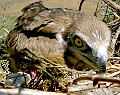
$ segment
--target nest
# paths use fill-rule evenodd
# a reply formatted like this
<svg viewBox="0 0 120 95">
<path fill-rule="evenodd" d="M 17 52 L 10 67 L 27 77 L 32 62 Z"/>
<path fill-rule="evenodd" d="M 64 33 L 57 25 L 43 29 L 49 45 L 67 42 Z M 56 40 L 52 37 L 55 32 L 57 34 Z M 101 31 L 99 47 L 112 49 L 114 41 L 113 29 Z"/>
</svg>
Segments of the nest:
<svg viewBox="0 0 120 95">
<path fill-rule="evenodd" d="M 41 56 L 37 56 L 33 53 L 27 49 L 22 49 L 21 52 L 22 58 L 29 59 L 29 63 L 27 60 L 25 64 L 20 64 L 19 67 L 21 69 L 26 69 L 27 67 L 27 72 L 31 75 L 31 79 L 29 83 L 23 86 L 22 84 L 22 87 L 33 89 L 41 90 L 46 91 L 64 92 L 66 92 L 75 93 L 80 92 L 82 93 L 87 91 L 89 92 L 97 89 L 103 89 L 103 90 L 107 88 L 112 89 L 108 91 L 117 93 L 119 88 L 120 80 L 119 76 L 120 72 L 120 63 L 119 65 L 120 60 L 119 57 L 113 57 L 108 61 L 112 62 L 113 65 L 110 65 L 108 68 L 107 73 L 103 75 L 104 74 L 99 74 L 99 76 L 96 75 L 98 75 L 94 70 L 86 71 L 77 71 L 73 69 L 70 69 L 64 65 L 57 64 L 53 62 L 52 62 L 46 58 L 42 55 Z M 29 53 L 33 56 L 34 56 L 34 60 L 33 58 L 31 58 L 25 54 L 23 54 L 23 51 Z M 35 74 L 34 78 L 30 72 L 32 72 L 31 71 L 35 73 Z M 12 88 L 14 87 L 9 86 L 5 86 L 5 85 L 2 87 Z M 118 50 L 115 50 L 115 51 L 114 55 L 117 52 L 118 55 Z M 31 68 L 31 66 L 33 67 L 35 68 Z M 23 75 L 24 77 L 24 72 Z M 40 63 L 42 64 L 39 64 Z"/>
<path fill-rule="evenodd" d="M 120 32 L 120 28 L 118 28 L 120 25 L 120 18 L 118 18 L 118 19 L 108 23 L 108 25 L 112 32 L 111 41 L 111 46 L 110 50 L 111 56 L 108 61 L 109 63 L 107 71 L 104 75 L 102 74 L 97 74 L 94 70 L 86 71 L 77 71 L 73 69 L 70 69 L 64 65 L 57 64 L 49 60 L 42 55 L 41 56 L 37 56 L 33 53 L 27 49 L 25 49 L 21 50 L 20 54 L 22 57 L 25 62 L 26 63 L 22 62 L 19 65 L 19 69 L 25 69 L 28 74 L 30 74 L 31 78 L 30 82 L 28 84 L 22 85 L 22 87 L 27 88 L 40 90 L 47 91 L 64 92 L 88 94 L 94 94 L 96 95 L 100 93 L 102 94 L 103 93 L 109 94 L 110 93 L 115 94 L 120 93 Z M 6 77 L 9 75 L 7 74 L 11 74 L 9 66 L 9 58 L 6 52 L 5 48 L 5 37 L 1 37 L 0 40 L 0 60 L 1 66 L 0 70 L 3 69 L 3 73 L 0 74 L 0 84 L 2 87 L 0 88 L 15 88 L 12 86 L 7 86 L 5 85 Z M 28 55 L 22 52 L 25 51 L 33 56 L 35 57 L 33 58 L 26 56 Z M 35 73 L 35 77 L 34 75 L 33 77 L 31 72 Z M 24 77 L 24 72 L 23 75 Z M 107 89 L 107 93 L 106 91 Z"/>
</svg>

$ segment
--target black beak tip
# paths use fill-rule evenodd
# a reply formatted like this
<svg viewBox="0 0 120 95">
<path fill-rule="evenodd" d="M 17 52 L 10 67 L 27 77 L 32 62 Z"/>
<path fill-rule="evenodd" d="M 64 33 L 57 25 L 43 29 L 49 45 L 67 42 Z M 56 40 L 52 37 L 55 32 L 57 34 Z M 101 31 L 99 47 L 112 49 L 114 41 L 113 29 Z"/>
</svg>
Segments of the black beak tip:
<svg viewBox="0 0 120 95">
<path fill-rule="evenodd" d="M 101 73 L 102 72 L 106 72 L 106 65 L 101 65 L 100 68 Z"/>
<path fill-rule="evenodd" d="M 107 57 L 104 55 L 102 55 L 99 59 L 97 63 L 99 66 L 101 71 L 104 72 L 106 71 Z"/>
</svg>

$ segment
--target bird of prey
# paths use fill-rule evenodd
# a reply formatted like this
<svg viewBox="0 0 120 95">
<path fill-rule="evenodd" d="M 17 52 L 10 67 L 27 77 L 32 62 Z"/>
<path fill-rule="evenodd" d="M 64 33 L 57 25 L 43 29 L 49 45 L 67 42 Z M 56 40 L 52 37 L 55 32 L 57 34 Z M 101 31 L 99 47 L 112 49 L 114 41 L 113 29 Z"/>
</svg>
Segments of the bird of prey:
<svg viewBox="0 0 120 95">
<path fill-rule="evenodd" d="M 100 68 L 105 69 L 108 57 L 108 48 L 109 46 L 111 33 L 109 29 L 105 23 L 99 20 L 94 16 L 92 15 L 88 15 L 80 11 L 64 8 L 46 8 L 41 1 L 40 2 L 36 2 L 28 5 L 22 9 L 23 14 L 22 15 L 18 17 L 17 22 L 14 29 L 10 32 L 7 38 L 6 42 L 8 54 L 10 55 L 10 61 L 11 59 L 10 66 L 14 72 L 18 71 L 20 69 L 19 66 L 20 62 L 21 63 L 26 61 L 21 58 L 25 56 L 20 55 L 20 51 L 25 48 L 30 50 L 33 53 L 38 56 L 43 55 L 50 60 L 59 64 L 65 64 L 70 68 L 72 68 L 78 70 L 86 70 L 90 67 L 95 68 Z M 28 55 L 30 57 L 34 57 L 29 54 Z"/>
</svg>

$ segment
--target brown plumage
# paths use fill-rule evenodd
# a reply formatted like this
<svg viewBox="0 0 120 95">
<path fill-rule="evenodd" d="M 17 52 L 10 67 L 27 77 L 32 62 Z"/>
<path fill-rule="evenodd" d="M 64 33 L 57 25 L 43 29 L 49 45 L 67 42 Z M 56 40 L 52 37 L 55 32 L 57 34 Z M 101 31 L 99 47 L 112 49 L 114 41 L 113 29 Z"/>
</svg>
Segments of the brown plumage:
<svg viewBox="0 0 120 95">
<path fill-rule="evenodd" d="M 109 45 L 110 37 L 110 31 L 107 26 L 106 24 L 101 21 L 99 21 L 96 17 L 89 15 L 87 15 L 79 11 L 69 9 L 65 8 L 54 8 L 50 9 L 43 6 L 42 2 L 36 2 L 34 3 L 29 5 L 22 9 L 23 14 L 17 19 L 17 23 L 14 30 L 11 31 L 8 36 L 6 41 L 8 53 L 10 54 L 11 64 L 11 68 L 15 71 L 17 71 L 19 67 L 17 63 L 20 63 L 20 57 L 19 53 L 22 49 L 26 48 L 28 49 L 38 56 L 43 55 L 47 58 L 54 62 L 62 64 L 67 64 L 68 67 L 77 69 L 78 70 L 83 70 L 87 68 L 88 67 L 95 67 L 99 66 L 104 68 L 108 58 L 107 51 Z M 33 56 L 29 55 L 27 55 L 31 57 Z"/>
</svg>

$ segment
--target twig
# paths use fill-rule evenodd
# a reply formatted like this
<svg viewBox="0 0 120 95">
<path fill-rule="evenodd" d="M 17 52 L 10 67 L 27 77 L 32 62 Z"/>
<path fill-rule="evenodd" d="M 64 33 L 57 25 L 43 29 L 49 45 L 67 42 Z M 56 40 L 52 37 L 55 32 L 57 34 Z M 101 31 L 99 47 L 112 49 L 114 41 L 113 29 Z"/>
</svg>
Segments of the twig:
<svg viewBox="0 0 120 95">
<path fill-rule="evenodd" d="M 113 12 L 112 12 L 116 18 L 119 18 L 119 15 L 117 13 Z"/>
<path fill-rule="evenodd" d="M 115 18 L 119 18 L 119 15 L 115 12 L 112 11 L 114 10 L 108 9 L 108 12 L 112 13 L 115 17 Z"/>
<path fill-rule="evenodd" d="M 77 84 L 78 81 L 83 80 L 92 80 L 94 82 L 98 83 L 100 81 L 104 81 L 109 82 L 116 83 L 120 84 L 120 79 L 111 78 L 105 77 L 93 76 L 89 76 L 83 75 L 78 78 L 74 80 L 73 81 L 74 84 Z"/>
<path fill-rule="evenodd" d="M 6 28 L 2 28 L 5 32 L 9 33 L 9 32 Z"/>
<path fill-rule="evenodd" d="M 73 82 L 74 84 L 83 85 L 93 83 L 93 81 L 89 81 L 82 83 L 77 83 L 77 81 L 83 80 L 87 80 L 85 79 L 89 80 L 93 80 L 92 77 L 88 76 L 86 76 L 82 75 L 82 77 L 78 77 L 80 78 L 74 80 Z M 105 76 L 105 78 L 107 78 L 115 76 L 119 74 L 120 74 L 120 71 L 116 71 L 118 72 L 115 72 L 109 75 Z M 101 81 L 101 80 L 100 79 L 100 81 Z M 108 82 L 108 81 L 107 80 L 107 82 Z M 111 82 L 111 81 L 110 80 L 110 82 Z"/>
<path fill-rule="evenodd" d="M 0 36 L 0 38 L 3 38 L 5 36 Z"/>
<path fill-rule="evenodd" d="M 79 11 L 81 11 L 81 9 L 82 5 L 85 0 L 81 0 L 79 7 Z"/>
<path fill-rule="evenodd" d="M 120 60 L 120 57 L 110 57 L 109 60 Z"/>
<path fill-rule="evenodd" d="M 116 41 L 120 33 L 120 27 L 116 30 L 116 34 L 111 38 L 109 50 L 109 56 L 110 58 L 113 54 L 115 49 L 114 49 Z"/>
<path fill-rule="evenodd" d="M 119 5 L 114 2 L 110 0 L 103 0 L 107 5 L 115 9 L 116 10 L 120 11 L 120 5 Z"/>
<path fill-rule="evenodd" d="M 61 85 L 64 89 L 68 89 L 61 83 L 53 76 L 48 72 L 41 67 L 42 66 L 34 65 L 43 71 L 48 75 L 55 81 L 58 83 L 60 84 L 58 85 Z"/>
<path fill-rule="evenodd" d="M 119 21 L 120 21 L 120 17 L 116 19 L 106 24 L 109 26 Z"/>
<path fill-rule="evenodd" d="M 116 71 L 118 72 L 115 72 L 111 74 L 106 76 L 107 77 L 112 77 L 117 75 L 120 74 L 120 71 Z"/>
<path fill-rule="evenodd" d="M 88 81 L 86 82 L 78 83 L 78 85 L 84 85 L 93 83 L 93 81 Z"/>
<path fill-rule="evenodd" d="M 99 0 L 97 4 L 96 10 L 94 14 L 96 16 L 97 16 L 99 4 L 100 2 L 100 0 Z"/>
<path fill-rule="evenodd" d="M 105 15 L 103 19 L 103 21 L 104 21 L 107 15 L 108 9 L 108 5 L 105 12 Z"/>
</svg>

